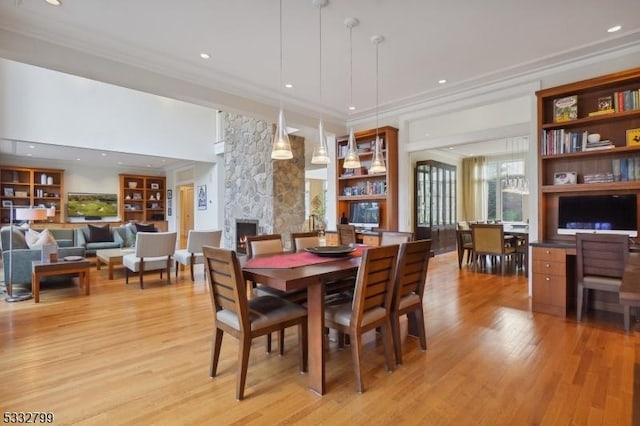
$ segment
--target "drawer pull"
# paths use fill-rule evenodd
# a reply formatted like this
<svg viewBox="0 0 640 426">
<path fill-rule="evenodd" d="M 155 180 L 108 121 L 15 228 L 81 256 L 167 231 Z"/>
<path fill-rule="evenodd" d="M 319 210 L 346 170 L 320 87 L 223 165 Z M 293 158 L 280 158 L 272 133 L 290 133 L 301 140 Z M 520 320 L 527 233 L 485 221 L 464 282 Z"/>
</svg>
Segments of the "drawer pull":
<svg viewBox="0 0 640 426">
<path fill-rule="evenodd" d="M 546 263 L 545 266 L 546 268 L 550 268 L 550 264 L 548 263 Z"/>
<path fill-rule="evenodd" d="M 546 250 L 545 252 L 546 254 L 550 254 L 550 250 Z"/>
<path fill-rule="evenodd" d="M 547 281 L 550 281 L 550 277 L 545 277 L 546 282 Z"/>
</svg>

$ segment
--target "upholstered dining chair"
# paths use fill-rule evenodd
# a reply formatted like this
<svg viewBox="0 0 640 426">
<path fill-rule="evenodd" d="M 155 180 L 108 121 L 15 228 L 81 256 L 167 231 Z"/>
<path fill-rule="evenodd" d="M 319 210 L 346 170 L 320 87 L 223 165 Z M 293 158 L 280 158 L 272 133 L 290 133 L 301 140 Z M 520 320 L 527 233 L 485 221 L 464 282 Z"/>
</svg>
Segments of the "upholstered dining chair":
<svg viewBox="0 0 640 426">
<path fill-rule="evenodd" d="M 401 244 L 407 242 L 413 241 L 414 237 L 413 232 L 408 232 L 386 231 L 381 231 L 380 245 L 386 245 Z"/>
<path fill-rule="evenodd" d="M 585 296 L 588 301 L 588 290 L 591 289 L 612 292 L 619 294 L 625 267 L 629 254 L 629 239 L 627 235 L 606 234 L 576 233 L 576 242 L 577 284 L 577 321 L 581 321 L 583 308 L 583 303 Z"/>
<path fill-rule="evenodd" d="M 202 251 L 202 247 L 206 245 L 215 247 L 219 247 L 221 238 L 222 230 L 189 230 L 187 238 L 187 245 L 186 249 L 176 250 L 174 254 L 175 266 L 176 271 L 175 272 L 177 278 L 178 274 L 179 264 L 189 266 L 190 271 L 191 281 L 195 281 L 194 276 L 194 265 L 197 264 L 204 263 L 204 257 Z"/>
<path fill-rule="evenodd" d="M 399 249 L 398 260 L 394 281 L 394 289 L 391 307 L 391 320 L 394 346 L 397 364 L 402 364 L 402 345 L 400 333 L 400 317 L 406 314 L 412 316 L 411 320 L 416 324 L 420 342 L 420 347 L 424 352 L 427 348 L 425 322 L 422 302 L 423 298 L 430 255 L 431 240 L 421 240 L 401 244 Z"/>
<path fill-rule="evenodd" d="M 205 270 L 208 275 L 211 299 L 214 312 L 215 330 L 213 339 L 210 372 L 212 378 L 216 376 L 222 341 L 225 331 L 239 340 L 238 367 L 236 390 L 236 397 L 239 401 L 243 399 L 251 345 L 253 339 L 287 327 L 297 326 L 300 358 L 300 371 L 304 373 L 307 369 L 307 310 L 299 305 L 271 295 L 259 296 L 248 300 L 243 276 L 236 253 L 226 249 L 204 246 Z"/>
<path fill-rule="evenodd" d="M 297 252 L 304 251 L 305 248 L 314 247 L 319 246 L 319 238 L 317 232 L 301 232 L 299 233 L 291 233 L 292 247 L 292 251 Z"/>
<path fill-rule="evenodd" d="M 165 271 L 167 275 L 167 282 L 170 283 L 170 271 L 172 263 L 172 257 L 174 253 L 176 244 L 176 232 L 136 232 L 136 239 L 135 252 L 124 255 L 122 261 L 125 268 L 125 283 L 128 284 L 129 280 L 129 271 L 138 272 L 140 289 L 144 288 L 143 276 L 145 272 L 149 271 L 160 270 L 160 279 Z"/>
<path fill-rule="evenodd" d="M 357 242 L 355 227 L 354 225 L 342 224 L 337 224 L 338 241 L 340 245 L 356 244 Z"/>
<path fill-rule="evenodd" d="M 504 229 L 503 224 L 472 224 L 471 227 L 474 255 L 474 267 L 477 268 L 479 259 L 485 256 L 500 258 L 501 272 L 504 276 L 507 258 L 512 258 L 515 253 L 515 248 L 511 245 L 505 244 Z"/>
<path fill-rule="evenodd" d="M 284 248 L 281 234 L 264 234 L 262 235 L 246 236 L 247 244 L 247 256 L 250 257 L 261 255 L 274 254 L 283 252 Z"/>
<path fill-rule="evenodd" d="M 364 391 L 361 362 L 363 349 L 362 344 L 362 334 L 368 331 L 379 327 L 381 331 L 387 367 L 387 371 L 393 371 L 392 352 L 392 342 L 390 318 L 390 311 L 393 289 L 393 279 L 395 275 L 398 253 L 398 245 L 392 245 L 366 249 L 363 254 L 357 276 L 354 297 L 352 302 L 325 306 L 325 327 L 335 329 L 340 333 L 344 333 L 350 335 L 352 355 L 356 380 L 356 388 L 359 393 Z"/>
</svg>

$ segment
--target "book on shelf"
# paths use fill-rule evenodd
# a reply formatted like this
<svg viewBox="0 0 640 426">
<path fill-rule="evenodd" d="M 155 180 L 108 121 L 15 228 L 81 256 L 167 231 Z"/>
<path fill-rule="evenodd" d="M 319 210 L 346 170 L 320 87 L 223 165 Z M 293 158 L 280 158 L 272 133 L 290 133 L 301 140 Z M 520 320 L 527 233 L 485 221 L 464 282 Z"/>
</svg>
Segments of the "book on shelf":
<svg viewBox="0 0 640 426">
<path fill-rule="evenodd" d="M 602 97 L 599 97 L 597 101 L 598 111 L 596 112 L 602 112 L 609 111 L 613 112 L 613 107 L 612 96 L 606 96 Z M 588 114 L 591 115 L 592 113 Z"/>
<path fill-rule="evenodd" d="M 614 182 L 614 174 L 612 173 L 596 173 L 594 174 L 585 174 L 583 177 L 583 182 L 586 183 L 603 183 Z"/>
<path fill-rule="evenodd" d="M 635 110 L 640 108 L 640 89 L 635 90 L 629 90 L 617 92 L 614 92 L 613 97 L 613 107 L 616 112 L 623 112 L 628 111 Z"/>
<path fill-rule="evenodd" d="M 558 123 L 563 122 L 575 120 L 578 118 L 578 99 L 577 95 L 574 95 L 556 99 L 553 102 L 554 122 Z"/>
<path fill-rule="evenodd" d="M 610 114 L 615 112 L 616 111 L 612 108 L 610 109 L 602 110 L 591 112 L 587 115 L 591 116 L 597 116 Z"/>
</svg>

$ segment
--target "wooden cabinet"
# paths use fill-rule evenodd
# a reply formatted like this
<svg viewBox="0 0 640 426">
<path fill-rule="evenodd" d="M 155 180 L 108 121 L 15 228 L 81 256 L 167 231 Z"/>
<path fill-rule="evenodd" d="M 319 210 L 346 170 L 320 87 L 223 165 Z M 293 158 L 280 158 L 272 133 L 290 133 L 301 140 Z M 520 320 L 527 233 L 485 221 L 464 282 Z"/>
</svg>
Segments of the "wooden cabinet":
<svg viewBox="0 0 640 426">
<path fill-rule="evenodd" d="M 451 251 L 456 249 L 456 221 L 457 217 L 456 196 L 456 166 L 431 160 L 416 162 L 415 176 L 414 199 L 415 213 L 414 217 L 415 229 L 415 236 L 416 240 L 427 239 L 432 239 L 432 250 L 437 253 Z"/>
<path fill-rule="evenodd" d="M 560 195 L 599 194 L 640 194 L 640 143 L 627 146 L 627 130 L 640 129 L 640 111 L 637 104 L 637 95 L 640 88 L 640 67 L 629 70 L 544 90 L 537 91 L 538 103 L 539 231 L 542 240 L 573 240 L 572 236 L 558 235 L 558 202 Z M 576 119 L 556 123 L 556 100 L 574 96 L 577 100 Z M 584 150 L 582 137 L 598 132 L 602 140 L 610 140 L 611 149 Z M 577 175 L 577 182 L 568 184 L 554 184 L 555 175 L 574 171 Z M 606 98 L 621 99 L 616 108 L 608 112 L 598 113 L 599 105 Z M 632 97 L 636 91 L 636 102 L 624 106 L 625 93 Z M 617 164 L 627 164 L 627 173 L 622 177 Z M 637 211 L 640 224 L 640 204 Z"/>
<path fill-rule="evenodd" d="M 386 230 L 397 230 L 398 224 L 398 209 L 397 205 L 398 193 L 398 184 L 397 169 L 398 165 L 397 140 L 397 129 L 387 126 L 378 129 L 378 135 L 383 143 L 383 152 L 387 169 L 386 173 L 369 174 L 368 171 L 373 157 L 376 134 L 376 129 L 367 130 L 355 133 L 361 167 L 360 169 L 344 169 L 343 164 L 347 149 L 348 135 L 337 139 L 337 204 L 336 218 L 340 218 L 344 212 L 348 217 L 351 203 L 362 201 L 375 201 L 379 203 L 380 209 L 380 222 L 379 227 Z"/>
<path fill-rule="evenodd" d="M 568 283 L 566 253 L 565 248 L 533 247 L 532 252 L 532 311 L 539 312 L 565 317 L 567 309 L 567 289 Z"/>
<path fill-rule="evenodd" d="M 125 174 L 120 174 L 120 194 L 119 199 L 121 216 L 124 222 L 134 221 L 143 222 L 165 221 L 166 195 L 166 178 L 163 176 L 149 176 Z"/>
<path fill-rule="evenodd" d="M 55 216 L 47 218 L 49 222 L 61 223 L 64 219 L 62 198 L 64 194 L 63 186 L 64 170 L 40 168 L 31 168 L 15 166 L 0 166 L 0 183 L 1 189 L 0 198 L 2 202 L 2 207 L 0 211 L 1 220 L 3 224 L 10 222 L 11 209 L 10 205 L 17 207 L 41 206 L 48 207 L 55 207 Z"/>
</svg>

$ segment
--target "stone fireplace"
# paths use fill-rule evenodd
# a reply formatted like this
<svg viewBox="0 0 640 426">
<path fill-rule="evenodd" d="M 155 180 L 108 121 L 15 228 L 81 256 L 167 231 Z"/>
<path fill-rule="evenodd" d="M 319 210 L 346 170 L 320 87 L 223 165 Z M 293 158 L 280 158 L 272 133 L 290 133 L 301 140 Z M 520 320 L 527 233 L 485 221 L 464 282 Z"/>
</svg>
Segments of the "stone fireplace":
<svg viewBox="0 0 640 426">
<path fill-rule="evenodd" d="M 258 227 L 259 221 L 256 219 L 235 219 L 235 240 L 236 242 L 235 247 L 237 254 L 247 254 L 246 237 L 256 235 L 258 234 Z"/>
<path fill-rule="evenodd" d="M 305 179 L 304 138 L 290 135 L 291 144 L 294 158 L 290 160 L 281 160 L 275 161 L 271 159 L 271 148 L 274 126 L 265 121 L 228 112 L 222 110 L 220 117 L 224 143 L 224 247 L 236 248 L 241 253 L 237 237 L 243 234 L 238 232 L 237 226 L 244 221 L 258 221 L 254 235 L 265 233 L 280 233 L 286 239 L 289 232 L 304 230 L 305 220 L 304 196 L 305 192 Z"/>
</svg>

